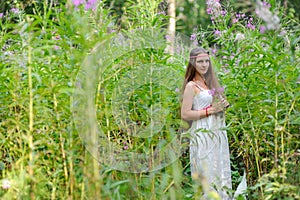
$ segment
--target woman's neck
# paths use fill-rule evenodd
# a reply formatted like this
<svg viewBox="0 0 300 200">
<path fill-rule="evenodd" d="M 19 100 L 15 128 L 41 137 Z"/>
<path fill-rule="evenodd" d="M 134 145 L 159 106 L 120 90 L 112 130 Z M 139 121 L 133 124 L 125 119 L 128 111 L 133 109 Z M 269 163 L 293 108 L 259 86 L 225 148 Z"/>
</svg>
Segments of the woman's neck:
<svg viewBox="0 0 300 200">
<path fill-rule="evenodd" d="M 205 82 L 205 78 L 201 75 L 197 73 L 194 78 L 193 80 L 196 81 Z"/>
</svg>

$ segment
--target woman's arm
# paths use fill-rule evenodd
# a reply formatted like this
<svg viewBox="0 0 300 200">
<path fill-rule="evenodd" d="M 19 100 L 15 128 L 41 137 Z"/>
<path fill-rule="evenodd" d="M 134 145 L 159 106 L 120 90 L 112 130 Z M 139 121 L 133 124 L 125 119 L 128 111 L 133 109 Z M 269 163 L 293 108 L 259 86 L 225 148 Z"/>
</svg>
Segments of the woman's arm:
<svg viewBox="0 0 300 200">
<path fill-rule="evenodd" d="M 197 120 L 206 117 L 206 110 L 192 110 L 193 99 L 196 92 L 194 86 L 190 81 L 186 86 L 183 94 L 183 98 L 181 110 L 181 118 L 188 121 L 191 120 Z"/>
<path fill-rule="evenodd" d="M 194 87 L 195 87 L 190 81 L 186 86 L 183 94 L 183 98 L 181 110 L 181 117 L 182 119 L 187 121 L 192 120 L 196 120 L 207 117 L 209 115 L 214 114 L 219 112 L 223 109 L 221 105 L 219 104 L 215 105 L 211 107 L 206 110 L 192 110 L 193 99 L 196 92 Z"/>
</svg>

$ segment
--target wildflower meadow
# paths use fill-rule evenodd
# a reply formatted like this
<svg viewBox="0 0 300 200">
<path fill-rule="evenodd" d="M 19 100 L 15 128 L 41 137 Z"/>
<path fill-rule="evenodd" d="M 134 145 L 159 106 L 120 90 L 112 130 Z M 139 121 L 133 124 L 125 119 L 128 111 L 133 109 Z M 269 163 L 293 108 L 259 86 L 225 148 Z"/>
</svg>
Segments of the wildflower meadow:
<svg viewBox="0 0 300 200">
<path fill-rule="evenodd" d="M 105 0 L 24 0 L 9 0 L 0 2 L 0 159 L 0 199 L 52 199 L 114 199 L 166 199 L 179 200 L 200 199 L 205 185 L 190 176 L 188 124 L 180 118 L 182 86 L 190 49 L 199 46 L 208 49 L 221 84 L 230 106 L 226 111 L 226 129 L 229 141 L 233 189 L 227 191 L 231 197 L 245 174 L 247 182 L 246 193 L 234 199 L 283 200 L 300 199 L 300 104 L 300 19 L 297 1 L 225 0 L 154 1 L 140 0 L 113 1 Z M 212 200 L 221 200 L 217 193 L 212 193 L 208 198 Z"/>
</svg>

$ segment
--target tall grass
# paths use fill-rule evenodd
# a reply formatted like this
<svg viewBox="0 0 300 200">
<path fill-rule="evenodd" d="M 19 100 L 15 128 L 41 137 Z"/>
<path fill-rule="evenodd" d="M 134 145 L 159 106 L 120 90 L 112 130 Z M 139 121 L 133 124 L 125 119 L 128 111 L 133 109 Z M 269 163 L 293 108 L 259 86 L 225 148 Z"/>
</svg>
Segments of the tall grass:
<svg viewBox="0 0 300 200">
<path fill-rule="evenodd" d="M 64 5 L 54 6 L 45 1 L 42 11 L 35 7 L 35 14 L 30 15 L 10 13 L 0 22 L 1 72 L 0 108 L 1 154 L 0 168 L 1 172 L 0 193 L 1 199 L 195 199 L 201 194 L 201 186 L 193 182 L 190 177 L 188 153 L 184 152 L 180 158 L 161 169 L 149 172 L 137 173 L 124 172 L 112 169 L 101 157 L 97 159 L 86 148 L 74 123 L 71 107 L 71 99 L 74 89 L 79 87 L 75 77 L 83 66 L 83 59 L 92 54 L 96 45 L 108 41 L 116 35 L 114 21 L 109 10 L 105 9 L 102 1 L 95 10 L 85 10 L 83 5 L 75 9 L 70 1 Z M 286 16 L 282 15 L 282 29 L 286 33 L 272 32 L 262 34 L 257 30 L 247 29 L 243 23 L 238 23 L 231 27 L 226 26 L 230 21 L 229 12 L 221 23 L 216 24 L 211 28 L 223 31 L 221 36 L 214 36 L 212 30 L 206 30 L 202 45 L 208 44 L 208 40 L 215 43 L 218 50 L 213 60 L 218 69 L 220 78 L 225 86 L 228 99 L 232 106 L 227 113 L 228 132 L 232 159 L 233 182 L 236 187 L 241 173 L 246 169 L 249 188 L 249 199 L 299 199 L 299 169 L 299 86 L 296 82 L 299 72 L 299 24 Z M 180 88 L 184 70 L 181 63 L 170 63 L 169 56 L 161 50 L 148 49 L 129 52 L 114 60 L 101 74 L 101 80 L 95 87 L 96 95 L 97 122 L 108 139 L 108 144 L 121 154 L 130 150 L 154 152 L 156 146 L 163 146 L 175 136 L 180 134 L 179 100 L 176 88 Z M 125 15 L 127 17 L 123 25 L 128 31 L 132 29 L 154 27 L 159 28 L 165 25 L 166 17 L 157 13 L 158 1 L 140 1 L 135 5 L 127 8 Z M 118 121 L 129 128 L 135 122 L 135 128 L 143 128 L 152 123 L 151 115 L 164 122 L 160 132 L 151 138 L 134 138 L 116 122 L 116 110 L 122 116 L 128 112 L 118 108 L 118 96 L 113 92 L 119 92 L 129 110 L 130 124 L 125 118 Z M 146 74 L 154 74 L 140 87 L 135 87 L 135 78 L 141 70 Z M 171 111 L 161 116 L 153 112 L 157 102 L 161 102 Z M 243 40 L 236 41 L 235 37 L 238 32 L 246 36 Z M 165 88 L 159 85 L 163 79 L 170 82 Z M 167 69 L 171 69 L 172 77 L 168 77 Z M 205 33 L 200 31 L 199 37 Z M 11 22 L 12 17 L 17 23 Z M 125 93 L 128 88 L 129 96 Z M 257 26 L 261 23 L 258 19 Z"/>
</svg>

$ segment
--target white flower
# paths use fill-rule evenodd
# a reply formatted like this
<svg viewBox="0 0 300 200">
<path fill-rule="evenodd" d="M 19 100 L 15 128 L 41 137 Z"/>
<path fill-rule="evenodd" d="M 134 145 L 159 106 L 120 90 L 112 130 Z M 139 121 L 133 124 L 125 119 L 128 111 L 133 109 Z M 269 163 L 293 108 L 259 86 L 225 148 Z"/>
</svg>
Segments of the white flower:
<svg viewBox="0 0 300 200">
<path fill-rule="evenodd" d="M 3 179 L 2 182 L 2 188 L 5 189 L 9 189 L 11 186 L 11 181 L 7 179 Z"/>
<path fill-rule="evenodd" d="M 245 39 L 245 38 L 244 34 L 241 33 L 237 33 L 235 39 L 235 41 L 239 41 Z"/>
</svg>

